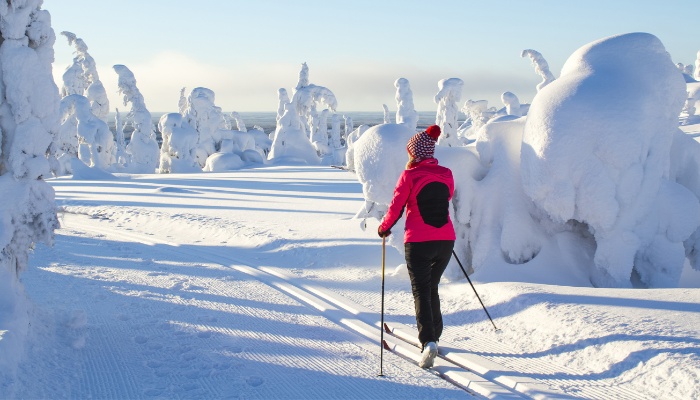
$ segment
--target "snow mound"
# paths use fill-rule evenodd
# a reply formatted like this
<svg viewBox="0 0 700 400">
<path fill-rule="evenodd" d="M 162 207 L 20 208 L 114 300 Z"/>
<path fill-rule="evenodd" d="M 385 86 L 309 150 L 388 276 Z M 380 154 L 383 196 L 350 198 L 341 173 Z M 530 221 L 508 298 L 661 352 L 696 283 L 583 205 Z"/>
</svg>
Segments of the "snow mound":
<svg viewBox="0 0 700 400">
<path fill-rule="evenodd" d="M 73 172 L 72 179 L 77 180 L 92 180 L 96 181 L 107 180 L 114 180 L 118 178 L 113 174 L 103 170 L 98 167 L 90 167 L 77 158 L 70 159 L 71 168 Z"/>
</svg>

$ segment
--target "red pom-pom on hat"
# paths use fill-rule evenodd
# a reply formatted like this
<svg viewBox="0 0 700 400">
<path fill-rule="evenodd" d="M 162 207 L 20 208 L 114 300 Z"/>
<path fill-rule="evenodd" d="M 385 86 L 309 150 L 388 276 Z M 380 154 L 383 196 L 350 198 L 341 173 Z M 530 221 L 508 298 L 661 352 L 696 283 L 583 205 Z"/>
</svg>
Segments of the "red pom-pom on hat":
<svg viewBox="0 0 700 400">
<path fill-rule="evenodd" d="M 431 125 L 425 131 L 432 139 L 437 141 L 441 133 L 441 128 L 437 125 Z"/>
</svg>

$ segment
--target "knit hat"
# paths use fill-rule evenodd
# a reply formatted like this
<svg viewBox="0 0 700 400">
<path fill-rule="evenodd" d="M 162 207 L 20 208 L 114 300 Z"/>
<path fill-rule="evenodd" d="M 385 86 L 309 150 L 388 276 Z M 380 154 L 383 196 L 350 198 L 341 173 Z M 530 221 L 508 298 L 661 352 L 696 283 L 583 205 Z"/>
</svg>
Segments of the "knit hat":
<svg viewBox="0 0 700 400">
<path fill-rule="evenodd" d="M 440 126 L 436 125 L 432 125 L 427 128 L 425 132 L 431 137 L 435 140 L 437 141 L 441 133 L 441 131 Z"/>
<path fill-rule="evenodd" d="M 426 129 L 426 131 L 417 133 L 409 140 L 406 148 L 408 153 L 416 163 L 425 159 L 434 158 L 435 143 L 440 134 L 440 127 L 436 125 L 432 125 Z"/>
</svg>

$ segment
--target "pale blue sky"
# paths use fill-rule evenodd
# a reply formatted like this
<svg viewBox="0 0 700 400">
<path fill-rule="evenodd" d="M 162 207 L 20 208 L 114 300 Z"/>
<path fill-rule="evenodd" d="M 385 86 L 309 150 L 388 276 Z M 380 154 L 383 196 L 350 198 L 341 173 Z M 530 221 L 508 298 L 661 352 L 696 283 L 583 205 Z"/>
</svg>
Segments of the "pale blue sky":
<svg viewBox="0 0 700 400">
<path fill-rule="evenodd" d="M 542 53 L 556 77 L 568 56 L 584 44 L 611 35 L 639 31 L 649 32 L 662 39 L 674 62 L 693 63 L 700 46 L 695 30 L 698 0 L 630 0 L 542 1 L 400 0 L 289 0 L 188 0 L 45 0 L 43 8 L 50 11 L 55 32 L 71 31 L 84 40 L 96 62 L 113 108 L 122 106 L 116 93 L 116 75 L 110 67 L 121 63 L 133 70 L 150 111 L 176 111 L 181 87 L 205 86 L 217 92 L 216 104 L 226 111 L 276 111 L 278 87 L 293 91 L 302 62 L 308 62 L 311 83 L 328 87 L 338 98 L 338 111 L 381 111 L 383 103 L 396 110 L 394 82 L 399 76 L 409 79 L 418 111 L 434 111 L 433 99 L 439 79 L 457 77 L 465 81 L 462 101 L 487 99 L 492 106 L 501 106 L 500 94 L 511 90 L 524 104 L 531 101 L 539 80 L 529 60 L 519 57 L 523 49 L 532 48 Z M 74 56 L 64 37 L 58 35 L 54 71 L 59 87 L 61 75 Z"/>
</svg>

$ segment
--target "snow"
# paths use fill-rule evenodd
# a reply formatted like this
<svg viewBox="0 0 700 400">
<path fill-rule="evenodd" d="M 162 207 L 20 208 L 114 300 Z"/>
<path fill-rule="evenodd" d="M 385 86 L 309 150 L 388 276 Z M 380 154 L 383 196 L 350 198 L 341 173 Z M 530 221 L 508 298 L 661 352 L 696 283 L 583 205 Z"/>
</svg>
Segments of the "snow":
<svg viewBox="0 0 700 400">
<path fill-rule="evenodd" d="M 463 392 L 391 353 L 384 353 L 384 378 L 376 377 L 380 359 L 378 337 L 371 341 L 329 320 L 328 315 L 306 306 L 281 288 L 322 287 L 349 301 L 372 311 L 360 317 L 373 322 L 379 318 L 381 245 L 372 224 L 363 232 L 353 215 L 365 200 L 354 173 L 318 166 L 274 166 L 215 174 L 125 175 L 116 180 L 102 181 L 60 178 L 49 181 L 56 190 L 62 225 L 53 248 L 39 246 L 21 280 L 31 303 L 19 303 L 30 310 L 31 328 L 26 338 L 29 350 L 18 367 L 11 393 L 17 398 L 88 398 L 190 397 L 209 398 L 463 398 Z M 441 343 L 452 343 L 531 376 L 576 398 L 693 398 L 698 397 L 700 324 L 699 289 L 596 289 L 575 284 L 568 271 L 553 263 L 559 255 L 540 253 L 536 269 L 515 265 L 492 274 L 473 275 L 474 285 L 501 332 L 495 333 L 466 280 L 443 281 L 441 293 L 446 330 Z M 413 306 L 403 258 L 393 247 L 387 247 L 386 320 L 395 323 L 413 324 Z M 289 282 L 275 279 L 263 269 L 288 278 Z"/>
<path fill-rule="evenodd" d="M 327 88 L 310 83 L 308 66 L 304 62 L 292 99 L 280 88 L 276 130 L 270 138 L 258 127 L 248 130 L 238 114 L 225 115 L 215 104 L 215 91 L 202 87 L 180 92 L 179 113 L 166 113 L 158 124 L 164 144 L 159 148 L 151 118 L 133 73 L 124 65 L 114 65 L 134 132 L 126 149 L 120 114 L 117 118 L 117 146 L 102 116 L 108 103 L 85 43 L 70 32 L 63 33 L 76 48 L 76 62 L 64 73 L 64 99 L 59 110 L 58 89 L 50 78 L 55 36 L 41 0 L 0 3 L 0 96 L 0 190 L 0 398 L 461 398 L 469 395 L 454 385 L 392 353 L 378 351 L 382 246 L 375 232 L 407 160 L 405 144 L 416 131 L 418 119 L 408 79 L 396 79 L 397 120 L 392 124 L 385 104 L 383 125 L 354 127 L 351 117 L 345 116 L 345 144 L 342 148 L 336 96 Z M 525 49 L 543 80 L 530 106 L 510 92 L 503 92 L 504 109 L 488 108 L 486 101 L 468 100 L 462 109 L 469 118 L 457 129 L 458 107 L 463 83 L 458 77 L 439 81 L 437 122 L 442 126 L 447 145 L 436 148 L 436 158 L 454 172 L 456 187 L 450 210 L 457 233 L 455 251 L 476 285 L 468 285 L 455 257 L 449 265 L 440 288 L 446 328 L 440 342 L 441 354 L 464 353 L 483 396 L 498 397 L 497 393 L 532 395 L 532 384 L 547 398 L 699 398 L 700 390 L 700 130 L 694 108 L 699 86 L 689 78 L 693 66 L 674 65 L 660 40 L 647 33 L 632 33 L 601 39 L 575 50 L 556 79 L 540 53 Z M 411 290 L 404 261 L 400 220 L 386 246 L 386 321 L 411 331 L 415 321 Z M 473 292 L 478 292 L 500 329 L 496 333 Z M 44 180 L 60 171 L 58 159 L 72 175 Z M 348 171 L 326 167 L 345 158 Z M 386 377 L 375 376 L 382 358 Z"/>
</svg>

